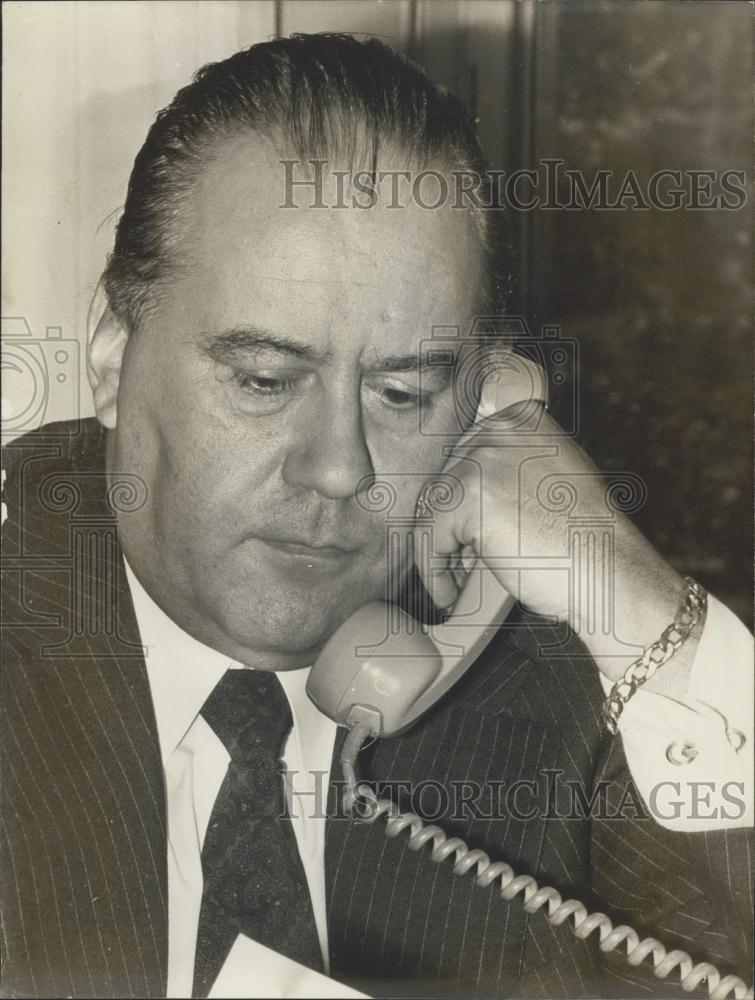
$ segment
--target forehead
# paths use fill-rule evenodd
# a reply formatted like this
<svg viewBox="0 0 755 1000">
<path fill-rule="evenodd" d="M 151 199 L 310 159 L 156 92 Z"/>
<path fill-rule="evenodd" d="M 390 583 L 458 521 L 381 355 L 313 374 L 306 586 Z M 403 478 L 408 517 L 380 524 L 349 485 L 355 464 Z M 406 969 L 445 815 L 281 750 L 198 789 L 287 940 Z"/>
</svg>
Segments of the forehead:
<svg viewBox="0 0 755 1000">
<path fill-rule="evenodd" d="M 481 304 L 482 256 L 477 227 L 470 213 L 447 204 L 437 209 L 425 209 L 407 199 L 401 208 L 390 208 L 388 198 L 369 210 L 354 206 L 347 192 L 339 204 L 334 172 L 342 167 L 328 163 L 324 175 L 324 208 L 313 208 L 309 189 L 302 188 L 297 207 L 286 207 L 284 154 L 253 135 L 227 142 L 204 168 L 188 203 L 181 230 L 187 265 L 171 296 L 191 309 L 195 323 L 205 328 L 253 323 L 316 340 L 351 339 L 367 336 L 413 340 L 428 335 L 433 325 L 466 324 Z M 396 169 L 411 169 L 395 156 Z M 295 176 L 304 179 L 306 165 Z"/>
</svg>

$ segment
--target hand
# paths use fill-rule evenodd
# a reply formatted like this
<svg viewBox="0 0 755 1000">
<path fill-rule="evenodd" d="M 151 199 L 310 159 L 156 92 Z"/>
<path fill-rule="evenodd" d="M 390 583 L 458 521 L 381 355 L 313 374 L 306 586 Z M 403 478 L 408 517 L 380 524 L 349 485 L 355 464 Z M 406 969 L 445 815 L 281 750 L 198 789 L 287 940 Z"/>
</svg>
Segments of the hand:
<svg viewBox="0 0 755 1000">
<path fill-rule="evenodd" d="M 446 608 L 454 604 L 475 561 L 481 558 L 503 586 L 531 611 L 569 624 L 582 640 L 603 673 L 612 680 L 620 679 L 629 663 L 657 638 L 673 619 L 684 590 L 684 582 L 624 514 L 607 504 L 607 480 L 543 408 L 512 410 L 481 422 L 459 441 L 439 480 L 453 483 L 456 503 L 433 506 L 433 482 L 422 491 L 432 510 L 432 565 L 418 566 L 426 586 L 438 606 Z M 647 688 L 682 694 L 695 647 L 691 638 L 675 657 L 674 668 L 658 672 Z M 590 534 L 600 542 L 596 550 L 590 549 Z"/>
</svg>

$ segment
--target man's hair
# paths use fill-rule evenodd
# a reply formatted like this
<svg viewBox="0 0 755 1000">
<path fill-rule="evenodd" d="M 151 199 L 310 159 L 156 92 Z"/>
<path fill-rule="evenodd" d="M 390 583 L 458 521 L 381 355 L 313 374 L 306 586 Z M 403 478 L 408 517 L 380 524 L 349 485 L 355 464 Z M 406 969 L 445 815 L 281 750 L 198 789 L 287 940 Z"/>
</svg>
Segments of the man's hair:
<svg viewBox="0 0 755 1000">
<path fill-rule="evenodd" d="M 255 45 L 222 61 L 204 66 L 157 116 L 134 163 L 124 207 L 105 274 L 105 287 L 111 308 L 128 329 L 136 329 L 154 300 L 154 293 L 181 265 L 180 212 L 201 170 L 219 144 L 232 136 L 253 133 L 278 140 L 301 159 L 327 159 L 345 150 L 353 159 L 358 144 L 374 171 L 382 144 L 409 154 L 416 164 L 438 159 L 446 168 L 484 175 L 487 166 L 469 114 L 458 99 L 430 80 L 415 64 L 375 39 L 362 40 L 343 34 L 300 34 Z M 474 209 L 487 271 L 491 277 L 489 307 L 500 308 L 503 275 L 501 213 Z"/>
</svg>

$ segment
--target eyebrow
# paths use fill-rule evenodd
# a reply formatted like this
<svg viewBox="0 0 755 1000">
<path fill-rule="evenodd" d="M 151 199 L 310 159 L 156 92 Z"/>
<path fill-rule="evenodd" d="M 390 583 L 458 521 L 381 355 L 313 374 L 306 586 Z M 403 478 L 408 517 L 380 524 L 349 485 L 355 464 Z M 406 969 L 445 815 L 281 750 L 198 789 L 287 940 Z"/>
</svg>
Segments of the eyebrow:
<svg viewBox="0 0 755 1000">
<path fill-rule="evenodd" d="M 432 359 L 426 354 L 413 353 L 405 355 L 395 355 L 379 358 L 374 365 L 370 366 L 370 370 L 391 371 L 397 372 L 423 370 L 432 367 L 439 367 L 438 361 Z"/>
<path fill-rule="evenodd" d="M 255 354 L 265 350 L 302 360 L 325 363 L 332 359 L 332 350 L 318 350 L 310 345 L 262 328 L 251 326 L 241 326 L 216 334 L 208 334 L 202 347 L 213 360 L 224 363 L 243 353 Z M 405 372 L 416 371 L 426 373 L 435 372 L 444 384 L 449 381 L 456 359 L 454 352 L 429 350 L 423 353 L 417 352 L 401 355 L 378 357 L 365 370 L 372 372 Z"/>
<path fill-rule="evenodd" d="M 444 389 L 450 384 L 455 367 L 456 356 L 444 351 L 439 357 L 439 352 L 431 350 L 423 353 L 417 352 L 405 355 L 392 355 L 376 359 L 375 363 L 369 366 L 366 370 L 370 372 L 417 372 L 425 378 L 431 377 L 438 390 Z"/>
<path fill-rule="evenodd" d="M 245 326 L 234 328 L 219 334 L 209 335 L 205 340 L 204 349 L 214 360 L 222 362 L 241 353 L 258 353 L 265 350 L 305 360 L 324 362 L 330 360 L 331 351 L 318 351 L 310 345 L 255 327 Z"/>
</svg>

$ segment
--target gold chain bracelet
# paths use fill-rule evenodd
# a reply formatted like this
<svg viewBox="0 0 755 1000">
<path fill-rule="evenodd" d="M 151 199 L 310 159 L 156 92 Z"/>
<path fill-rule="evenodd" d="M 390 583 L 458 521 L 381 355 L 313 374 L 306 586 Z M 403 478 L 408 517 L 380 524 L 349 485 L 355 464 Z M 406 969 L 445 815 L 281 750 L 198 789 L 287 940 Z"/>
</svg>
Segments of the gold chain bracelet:
<svg viewBox="0 0 755 1000">
<path fill-rule="evenodd" d="M 684 577 L 686 588 L 673 622 L 665 629 L 660 638 L 645 649 L 641 656 L 628 667 L 621 679 L 614 684 L 603 705 L 603 718 L 610 733 L 616 736 L 620 716 L 626 703 L 644 683 L 652 677 L 657 670 L 671 658 L 688 638 L 707 610 L 707 591 L 690 577 Z"/>
</svg>

